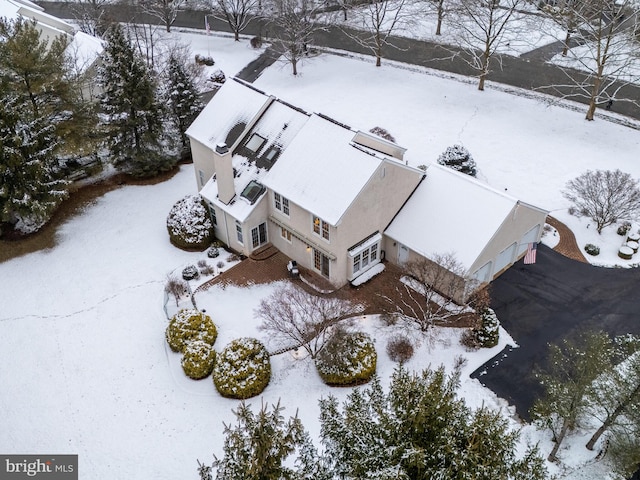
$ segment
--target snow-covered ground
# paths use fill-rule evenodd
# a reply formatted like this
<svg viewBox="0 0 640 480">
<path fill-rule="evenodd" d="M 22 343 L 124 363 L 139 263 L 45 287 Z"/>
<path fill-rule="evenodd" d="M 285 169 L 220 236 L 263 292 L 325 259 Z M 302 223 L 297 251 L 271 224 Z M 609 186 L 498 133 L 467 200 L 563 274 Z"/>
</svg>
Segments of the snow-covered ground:
<svg viewBox="0 0 640 480">
<path fill-rule="evenodd" d="M 197 459 L 209 462 L 213 453 L 221 454 L 222 423 L 234 420 L 231 411 L 238 402 L 219 397 L 209 379 L 198 382 L 187 380 L 180 371 L 178 357 L 166 348 L 164 338 L 163 284 L 168 273 L 207 256 L 180 251 L 170 246 L 165 226 L 166 215 L 175 201 L 196 191 L 196 181 L 190 166 L 184 166 L 172 180 L 153 186 L 128 186 L 106 194 L 58 229 L 56 247 L 0 263 L 0 291 L 4 292 L 0 320 L 0 411 L 3 415 L 0 451 L 31 453 L 79 453 L 81 478 L 101 479 L 196 478 Z M 385 127 L 406 148 L 410 164 L 428 164 L 451 144 L 462 141 L 477 161 L 481 179 L 524 200 L 552 210 L 552 214 L 572 226 L 582 242 L 594 228 L 577 227 L 560 192 L 565 182 L 589 168 L 618 168 L 640 178 L 640 166 L 635 162 L 640 132 L 604 121 L 584 122 L 582 113 L 503 93 L 492 84 L 485 93 L 476 91 L 474 82 L 437 76 L 430 72 L 387 65 L 379 69 L 362 60 L 321 56 L 303 65 L 301 78 L 291 78 L 286 67 L 276 64 L 259 79 L 257 86 L 307 109 L 322 112 L 358 128 Z M 273 359 L 273 378 L 263 397 L 267 403 L 281 399 L 288 415 L 298 410 L 308 430 L 316 437 L 319 431 L 317 398 L 330 392 L 342 399 L 349 390 L 323 387 L 311 363 L 286 354 Z M 221 330 L 216 349 L 240 335 L 264 336 L 257 330 L 252 308 L 273 289 L 273 284 L 243 288 L 214 288 L 197 296 L 198 305 L 210 314 Z M 417 369 L 442 363 L 451 367 L 457 354 L 467 357 L 466 374 L 512 342 L 503 330 L 498 348 L 471 354 L 459 347 L 455 330 L 440 330 L 432 343 L 414 335 L 420 346 L 408 366 Z M 255 54 L 244 41 L 237 44 L 211 35 L 196 53 L 210 54 L 227 74 L 234 74 Z M 583 449 L 584 437 L 572 436 L 560 455 L 566 465 L 578 468 L 570 479 L 607 479 L 607 473 L 600 464 L 590 465 L 594 454 Z M 375 337 L 379 357 L 378 372 L 386 383 L 393 366 L 385 352 L 385 338 L 392 332 L 373 317 L 363 317 L 358 323 Z M 471 406 L 487 405 L 513 413 L 503 400 L 465 375 L 460 392 Z M 525 426 L 522 439 L 539 442 L 544 454 L 552 448 L 549 435 Z M 618 249 L 606 233 L 600 242 L 604 264 L 616 259 L 608 247 Z"/>
</svg>

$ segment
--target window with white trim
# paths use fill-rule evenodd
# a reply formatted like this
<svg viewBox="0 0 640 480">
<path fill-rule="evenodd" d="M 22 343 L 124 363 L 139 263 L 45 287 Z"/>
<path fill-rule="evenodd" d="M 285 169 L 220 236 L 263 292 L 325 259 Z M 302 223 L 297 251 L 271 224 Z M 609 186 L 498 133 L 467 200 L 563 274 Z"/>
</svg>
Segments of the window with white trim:
<svg viewBox="0 0 640 480">
<path fill-rule="evenodd" d="M 279 194 L 274 192 L 274 205 L 275 209 L 281 212 L 285 215 L 289 216 L 290 212 L 289 200 L 285 197 Z"/>
<path fill-rule="evenodd" d="M 330 227 L 328 223 L 316 216 L 313 216 L 313 232 L 326 240 L 330 239 L 329 229 Z"/>
<path fill-rule="evenodd" d="M 352 265 L 352 271 L 353 275 L 354 275 L 378 262 L 379 256 L 379 241 L 372 244 L 353 256 Z"/>
<path fill-rule="evenodd" d="M 237 239 L 240 244 L 243 244 L 243 235 L 242 226 L 237 220 L 235 224 L 236 226 L 236 231 Z"/>
<path fill-rule="evenodd" d="M 292 239 L 292 235 L 290 231 L 283 227 L 281 227 L 281 236 L 286 240 L 291 243 Z"/>
<path fill-rule="evenodd" d="M 198 170 L 198 175 L 199 179 L 200 187 L 204 186 L 205 182 L 206 184 L 205 179 L 204 173 L 202 170 Z"/>
<path fill-rule="evenodd" d="M 217 219 L 215 207 L 214 207 L 211 205 L 209 205 L 209 210 L 211 219 L 214 226 L 217 226 Z"/>
</svg>

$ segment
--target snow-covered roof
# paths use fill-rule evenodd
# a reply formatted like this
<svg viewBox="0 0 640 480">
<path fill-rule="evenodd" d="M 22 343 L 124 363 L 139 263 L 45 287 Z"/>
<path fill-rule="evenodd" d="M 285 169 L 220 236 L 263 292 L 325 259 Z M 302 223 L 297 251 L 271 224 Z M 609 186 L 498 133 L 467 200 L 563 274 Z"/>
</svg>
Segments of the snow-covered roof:
<svg viewBox="0 0 640 480">
<path fill-rule="evenodd" d="M 231 79 L 224 84 L 190 126 L 185 134 L 214 150 L 217 143 L 226 143 L 229 132 L 235 127 L 248 124 L 268 102 L 273 101 L 270 97 L 263 93 Z M 232 144 L 227 146 L 231 148 Z"/>
<path fill-rule="evenodd" d="M 202 196 L 230 214 L 239 221 L 244 221 L 259 202 L 251 203 L 241 195 L 245 188 L 253 181 L 264 184 L 263 179 L 273 164 L 267 157 L 269 153 L 273 153 L 272 160 L 278 162 L 278 155 L 285 150 L 292 140 L 305 124 L 309 118 L 307 114 L 277 100 L 272 98 L 268 106 L 247 134 L 243 136 L 237 146 L 232 153 L 232 164 L 236 173 L 234 180 L 235 200 L 228 205 L 224 204 L 217 199 L 218 191 L 217 179 L 211 178 L 200 192 Z M 260 136 L 264 141 L 258 150 L 252 154 L 243 147 L 254 135 Z M 243 86 L 245 92 L 257 92 Z M 229 89 L 225 86 L 221 91 L 227 92 L 236 88 Z M 234 120 L 226 124 L 228 131 L 229 125 L 234 124 Z M 215 137 L 210 137 L 207 141 L 215 141 Z M 228 98 L 223 98 L 222 103 L 226 102 Z M 218 97 L 219 93 L 214 96 L 214 100 Z M 231 84 L 240 85 L 236 81 Z M 253 120 L 249 118 L 245 123 Z"/>
<path fill-rule="evenodd" d="M 82 72 L 88 69 L 94 63 L 104 50 L 104 42 L 100 39 L 80 31 L 77 31 L 74 36 L 73 39 L 67 47 L 67 51 L 72 57 L 75 63 L 76 68 L 78 72 Z"/>
<path fill-rule="evenodd" d="M 492 188 L 467 175 L 437 164 L 432 164 L 428 168 L 424 179 L 387 229 L 384 234 L 428 258 L 433 258 L 434 254 L 454 253 L 456 257 L 468 271 L 513 209 L 519 203 L 517 199 Z"/>
<path fill-rule="evenodd" d="M 277 162 L 265 177 L 263 183 L 270 188 L 286 197 L 291 201 L 321 218 L 333 226 L 337 225 L 345 212 L 385 158 L 368 152 L 351 144 L 355 132 L 314 113 Z"/>
</svg>

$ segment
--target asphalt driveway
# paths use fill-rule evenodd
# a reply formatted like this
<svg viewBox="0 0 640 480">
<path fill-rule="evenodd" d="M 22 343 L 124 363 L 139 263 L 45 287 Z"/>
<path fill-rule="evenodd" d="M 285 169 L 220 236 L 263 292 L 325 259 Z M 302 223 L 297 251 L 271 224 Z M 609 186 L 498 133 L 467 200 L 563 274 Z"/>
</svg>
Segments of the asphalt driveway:
<svg viewBox="0 0 640 480">
<path fill-rule="evenodd" d="M 588 330 L 603 330 L 615 335 L 626 333 L 640 334 L 640 268 L 625 269 L 596 267 L 569 259 L 541 244 L 538 248 L 537 264 L 525 266 L 521 260 L 495 281 L 492 285 L 492 305 L 505 329 L 509 332 L 520 347 L 513 349 L 507 348 L 472 374 L 498 395 L 515 405 L 518 414 L 525 419 L 529 419 L 529 409 L 541 391 L 532 374 L 535 365 L 544 363 L 548 344 L 557 342 L 573 333 Z"/>
</svg>

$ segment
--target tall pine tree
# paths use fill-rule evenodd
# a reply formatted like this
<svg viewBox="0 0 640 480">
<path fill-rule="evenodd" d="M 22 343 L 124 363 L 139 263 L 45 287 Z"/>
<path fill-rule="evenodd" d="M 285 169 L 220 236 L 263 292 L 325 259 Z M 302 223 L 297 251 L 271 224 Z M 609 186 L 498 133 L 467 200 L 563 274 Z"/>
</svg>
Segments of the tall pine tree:
<svg viewBox="0 0 640 480">
<path fill-rule="evenodd" d="M 69 79 L 65 51 L 67 43 L 62 36 L 49 41 L 42 38 L 33 21 L 19 19 L 12 21 L 0 18 L 0 222 L 10 223 L 16 229 L 25 233 L 36 231 L 47 221 L 54 210 L 66 196 L 66 182 L 59 177 L 58 155 L 68 151 L 75 138 L 73 134 L 76 130 L 83 108 L 74 92 L 74 86 Z M 81 125 L 88 125 L 88 118 L 84 118 Z"/>
<path fill-rule="evenodd" d="M 101 105 L 106 115 L 105 126 L 108 131 L 107 145 L 114 165 L 134 176 L 147 177 L 169 170 L 175 165 L 176 160 L 162 150 L 167 149 L 167 138 L 164 132 L 162 107 L 159 101 L 156 80 L 144 61 L 133 47 L 129 38 L 123 31 L 120 25 L 116 24 L 109 31 L 99 77 L 103 92 L 101 96 Z"/>
<path fill-rule="evenodd" d="M 202 109 L 203 105 L 200 99 L 192 76 L 186 67 L 184 61 L 176 52 L 172 52 L 169 57 L 168 61 L 166 79 L 166 96 L 169 113 L 169 117 L 179 139 L 183 156 L 190 154 L 190 144 L 188 138 L 185 133 L 189 126 Z"/>
</svg>

